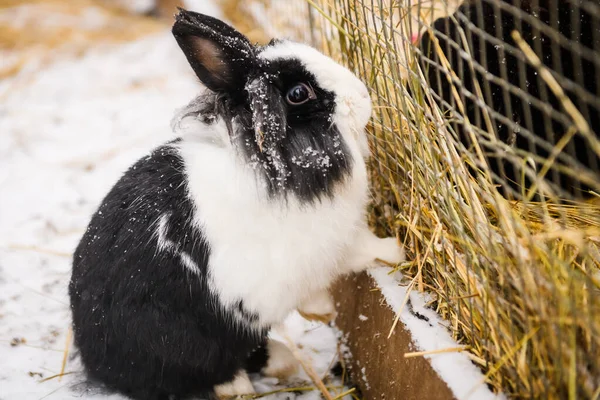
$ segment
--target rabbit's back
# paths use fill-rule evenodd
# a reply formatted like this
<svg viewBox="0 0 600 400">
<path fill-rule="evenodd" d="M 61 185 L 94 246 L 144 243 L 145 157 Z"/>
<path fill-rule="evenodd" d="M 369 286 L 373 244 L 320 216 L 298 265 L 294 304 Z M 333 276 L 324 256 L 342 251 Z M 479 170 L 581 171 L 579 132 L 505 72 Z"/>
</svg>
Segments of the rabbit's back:
<svg viewBox="0 0 600 400">
<path fill-rule="evenodd" d="M 210 248 L 201 231 L 192 222 L 194 207 L 187 194 L 183 163 L 174 145 L 165 145 L 134 165 L 111 190 L 94 216 L 74 255 L 73 272 L 70 288 L 75 338 L 83 362 L 91 376 L 137 398 L 183 393 L 198 393 L 211 389 L 213 385 L 229 380 L 239 368 L 240 354 L 248 354 L 262 342 L 263 333 L 245 328 L 239 318 L 232 318 L 209 288 L 207 269 Z M 249 319 L 253 316 L 243 313 Z"/>
</svg>

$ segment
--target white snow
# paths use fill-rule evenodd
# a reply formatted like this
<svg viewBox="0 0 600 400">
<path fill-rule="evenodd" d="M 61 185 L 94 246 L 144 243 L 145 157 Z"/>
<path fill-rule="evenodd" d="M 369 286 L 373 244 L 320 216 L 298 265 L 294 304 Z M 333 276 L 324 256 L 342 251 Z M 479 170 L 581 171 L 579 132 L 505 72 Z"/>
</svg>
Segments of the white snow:
<svg viewBox="0 0 600 400">
<path fill-rule="evenodd" d="M 0 399 L 124 399 L 86 386 L 72 345 L 63 379 L 50 377 L 60 373 L 70 320 L 67 287 L 70 276 L 70 256 L 97 205 L 126 168 L 156 145 L 173 138 L 169 124 L 176 109 L 188 103 L 201 88 L 168 31 L 132 43 L 96 49 L 82 58 L 58 61 L 33 74 L 26 67 L 21 74 L 0 82 L 0 349 Z M 336 356 L 336 339 L 332 329 L 321 324 L 308 322 L 293 314 L 286 325 L 289 334 L 298 344 L 322 377 Z M 262 392 L 280 388 L 276 380 L 255 376 L 253 380 L 256 388 Z M 318 399 L 320 395 L 315 391 L 296 396 L 292 394 L 273 395 L 266 398 Z M 296 380 L 307 377 L 301 373 Z"/>
<path fill-rule="evenodd" d="M 484 377 L 478 367 L 473 364 L 466 354 L 458 352 L 434 354 L 424 356 L 430 361 L 433 368 L 445 382 L 458 400 L 480 400 L 505 399 L 505 395 L 494 395 L 484 383 Z M 413 341 L 419 351 L 430 351 L 454 348 L 459 346 L 452 338 L 443 321 L 437 313 L 425 306 L 429 299 L 427 295 L 413 290 L 409 295 L 413 314 L 405 306 L 401 311 L 400 320 L 411 333 Z M 379 267 L 368 271 L 376 283 L 390 308 L 396 313 L 400 310 L 405 299 L 407 287 L 399 285 L 398 273 L 390 274 L 390 269 L 386 267 Z M 413 313 L 417 313 L 427 318 L 428 322 L 418 317 Z"/>
<path fill-rule="evenodd" d="M 361 378 L 364 384 L 366 389 L 369 390 L 370 390 L 370 385 L 367 379 L 366 372 L 366 367 L 362 367 L 360 371 L 362 375 L 361 374 Z"/>
</svg>

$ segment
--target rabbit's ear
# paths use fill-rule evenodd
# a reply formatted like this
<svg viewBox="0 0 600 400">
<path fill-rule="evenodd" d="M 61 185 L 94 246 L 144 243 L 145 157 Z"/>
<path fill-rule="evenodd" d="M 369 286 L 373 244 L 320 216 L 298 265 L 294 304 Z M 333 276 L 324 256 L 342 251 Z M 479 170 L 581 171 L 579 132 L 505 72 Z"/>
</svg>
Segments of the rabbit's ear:
<svg viewBox="0 0 600 400">
<path fill-rule="evenodd" d="M 253 70 L 256 63 L 255 48 L 244 35 L 222 21 L 209 16 L 180 9 L 172 30 L 174 36 L 194 71 L 204 85 L 214 92 L 238 92 L 243 90 L 248 74 Z"/>
</svg>

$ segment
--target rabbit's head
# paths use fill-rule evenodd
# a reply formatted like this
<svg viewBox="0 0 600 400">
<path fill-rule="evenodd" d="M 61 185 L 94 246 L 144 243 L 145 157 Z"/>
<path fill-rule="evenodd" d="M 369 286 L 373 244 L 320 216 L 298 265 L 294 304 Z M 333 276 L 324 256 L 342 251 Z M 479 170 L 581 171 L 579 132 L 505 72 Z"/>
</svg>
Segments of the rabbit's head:
<svg viewBox="0 0 600 400">
<path fill-rule="evenodd" d="M 229 142 L 246 164 L 252 166 L 264 181 L 269 195 L 275 197 L 294 195 L 302 202 L 310 203 L 323 198 L 334 196 L 337 187 L 342 184 L 360 167 L 364 173 L 363 157 L 368 155 L 365 127 L 371 115 L 371 100 L 366 86 L 350 71 L 310 46 L 285 40 L 272 40 L 267 46 L 255 46 L 243 35 L 222 21 L 202 14 L 181 10 L 173 27 L 173 34 L 197 76 L 209 91 L 196 102 L 195 116 L 208 124 L 222 120 L 227 127 Z"/>
</svg>

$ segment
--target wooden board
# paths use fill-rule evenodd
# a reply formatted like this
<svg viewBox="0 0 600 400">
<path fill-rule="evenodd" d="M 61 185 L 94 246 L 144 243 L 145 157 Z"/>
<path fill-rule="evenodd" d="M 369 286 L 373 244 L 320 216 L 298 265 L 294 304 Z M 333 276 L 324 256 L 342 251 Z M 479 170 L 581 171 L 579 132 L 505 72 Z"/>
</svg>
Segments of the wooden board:
<svg viewBox="0 0 600 400">
<path fill-rule="evenodd" d="M 387 338 L 395 316 L 376 287 L 375 283 L 369 275 L 365 273 L 340 280 L 332 289 L 338 312 L 336 323 L 343 333 L 345 341 L 352 355 L 348 367 L 354 382 L 361 390 L 365 399 L 372 400 L 378 399 L 409 400 L 435 400 L 454 399 L 450 390 L 433 369 L 424 357 L 404 358 L 404 353 L 414 351 L 410 333 L 399 322 L 391 338 Z"/>
</svg>

